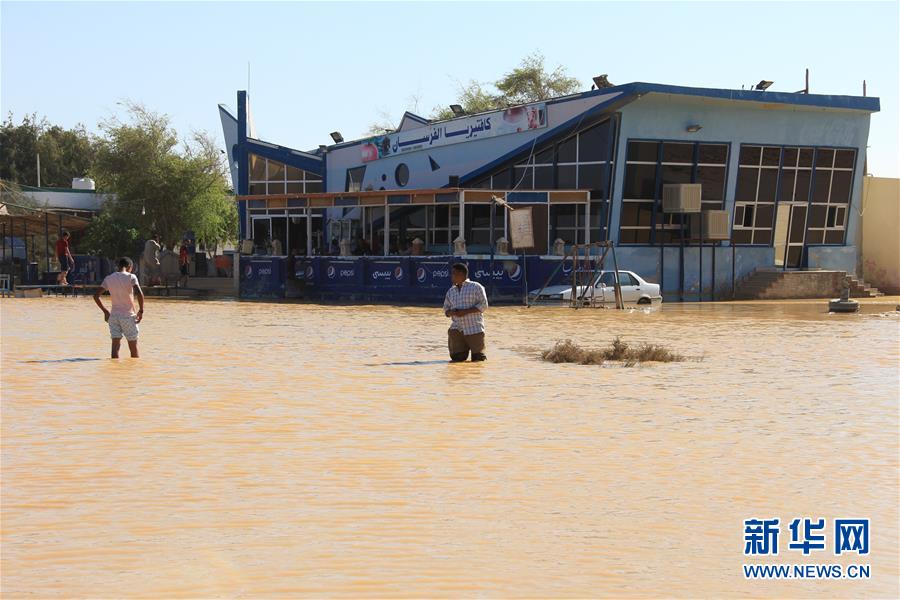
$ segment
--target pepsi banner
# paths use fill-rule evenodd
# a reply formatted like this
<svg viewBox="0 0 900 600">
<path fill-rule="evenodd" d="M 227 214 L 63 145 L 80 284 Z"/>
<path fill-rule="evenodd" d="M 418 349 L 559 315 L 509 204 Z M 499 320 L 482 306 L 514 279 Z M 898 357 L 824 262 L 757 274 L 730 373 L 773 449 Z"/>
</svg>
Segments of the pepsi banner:
<svg viewBox="0 0 900 600">
<path fill-rule="evenodd" d="M 482 284 L 487 288 L 492 284 L 494 289 L 503 288 L 521 288 L 524 274 L 524 268 L 520 260 L 495 260 L 492 265 L 490 260 L 480 259 L 466 261 L 469 269 L 469 278 Z"/>
<path fill-rule="evenodd" d="M 367 275 L 363 285 L 367 288 L 390 287 L 388 288 L 408 287 L 410 283 L 409 261 L 404 259 L 398 260 L 374 260 L 368 262 Z"/>
<path fill-rule="evenodd" d="M 319 262 L 315 259 L 298 258 L 294 260 L 293 269 L 294 279 L 308 286 L 316 286 L 317 280 Z"/>
<path fill-rule="evenodd" d="M 279 298 L 284 297 L 285 287 L 285 260 L 280 258 L 262 258 L 256 259 L 242 257 L 239 264 L 241 269 L 240 280 L 240 296 L 244 298 Z"/>
<path fill-rule="evenodd" d="M 364 261 L 360 260 L 332 260 L 323 258 L 320 262 L 322 269 L 322 281 L 324 286 L 361 286 Z"/>
<path fill-rule="evenodd" d="M 451 286 L 450 269 L 452 263 L 448 260 L 439 261 L 429 260 L 418 261 L 413 263 L 413 267 L 415 271 L 415 285 L 419 287 L 436 287 L 445 290 Z"/>
</svg>

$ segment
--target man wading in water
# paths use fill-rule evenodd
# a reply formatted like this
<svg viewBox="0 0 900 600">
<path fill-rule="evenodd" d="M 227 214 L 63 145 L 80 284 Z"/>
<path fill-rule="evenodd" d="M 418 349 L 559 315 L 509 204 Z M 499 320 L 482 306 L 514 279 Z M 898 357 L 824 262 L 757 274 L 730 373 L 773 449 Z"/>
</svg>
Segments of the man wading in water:
<svg viewBox="0 0 900 600">
<path fill-rule="evenodd" d="M 446 316 L 453 320 L 448 333 L 448 347 L 452 362 L 466 361 L 471 350 L 472 362 L 487 360 L 484 351 L 485 345 L 484 322 L 483 313 L 488 305 L 484 287 L 481 284 L 468 280 L 468 267 L 462 263 L 452 265 L 451 274 L 452 286 L 446 294 L 443 307 Z"/>
</svg>

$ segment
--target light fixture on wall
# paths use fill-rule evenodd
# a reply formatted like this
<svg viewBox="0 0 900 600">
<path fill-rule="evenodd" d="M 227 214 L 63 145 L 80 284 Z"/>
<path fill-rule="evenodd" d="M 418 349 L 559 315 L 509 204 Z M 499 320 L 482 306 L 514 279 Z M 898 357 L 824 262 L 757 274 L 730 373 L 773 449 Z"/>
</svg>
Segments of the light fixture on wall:
<svg viewBox="0 0 900 600">
<path fill-rule="evenodd" d="M 451 104 L 449 107 L 454 115 L 454 116 L 459 117 L 463 116 L 466 114 L 464 110 L 461 105 L 457 104 Z"/>
<path fill-rule="evenodd" d="M 686 131 L 690 133 L 695 133 L 699 131 L 703 127 L 699 124 L 691 124 L 686 127 Z"/>
<path fill-rule="evenodd" d="M 341 143 L 345 140 L 344 139 L 340 132 L 336 131 L 330 133 L 330 136 L 335 143 Z"/>
<path fill-rule="evenodd" d="M 753 88 L 756 90 L 760 91 L 764 91 L 766 90 L 773 85 L 774 81 L 762 80 Z"/>
</svg>

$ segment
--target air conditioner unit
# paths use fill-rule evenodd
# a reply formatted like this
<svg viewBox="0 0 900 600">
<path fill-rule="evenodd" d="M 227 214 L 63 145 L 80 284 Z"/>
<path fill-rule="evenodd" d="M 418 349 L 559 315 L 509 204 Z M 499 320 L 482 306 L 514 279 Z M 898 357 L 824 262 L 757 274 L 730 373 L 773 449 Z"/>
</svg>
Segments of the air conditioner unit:
<svg viewBox="0 0 900 600">
<path fill-rule="evenodd" d="M 728 211 L 722 210 L 704 210 L 702 213 L 702 239 L 706 241 L 729 240 L 730 238 Z M 690 228 L 690 238 L 694 240 L 700 239 L 700 215 L 691 215 Z"/>
<path fill-rule="evenodd" d="M 701 210 L 701 184 L 665 184 L 663 187 L 662 208 L 664 213 L 699 213 Z"/>
</svg>

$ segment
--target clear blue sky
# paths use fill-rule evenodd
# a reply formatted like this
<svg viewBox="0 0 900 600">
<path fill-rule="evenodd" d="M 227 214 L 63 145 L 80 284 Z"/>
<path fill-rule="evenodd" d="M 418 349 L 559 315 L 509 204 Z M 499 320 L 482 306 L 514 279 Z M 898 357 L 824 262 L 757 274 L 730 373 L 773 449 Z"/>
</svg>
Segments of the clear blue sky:
<svg viewBox="0 0 900 600">
<path fill-rule="evenodd" d="M 257 134 L 264 139 L 305 150 L 329 141 L 328 132 L 337 129 L 348 139 L 359 136 L 385 111 L 397 119 L 417 95 L 419 112 L 427 116 L 435 106 L 453 102 L 460 81 L 492 81 L 530 52 L 542 51 L 550 66 L 563 65 L 589 89 L 592 75 L 606 72 L 613 83 L 641 81 L 736 89 L 764 78 L 776 81 L 773 90 L 792 91 L 802 89 L 804 68 L 810 67 L 812 93 L 861 95 L 863 78 L 868 82 L 868 95 L 881 97 L 882 112 L 872 117 L 868 171 L 881 176 L 898 176 L 899 94 L 898 2 L 845 2 L 821 3 L 730 2 L 464 3 L 29 3 L 1 2 L 2 48 L 0 107 L 17 120 L 32 111 L 66 127 L 82 122 L 90 129 L 120 109 L 116 101 L 128 98 L 170 116 L 181 134 L 203 129 L 222 139 L 216 104 L 235 105 L 235 90 L 247 88 L 247 61 L 251 64 L 250 96 Z"/>
</svg>

